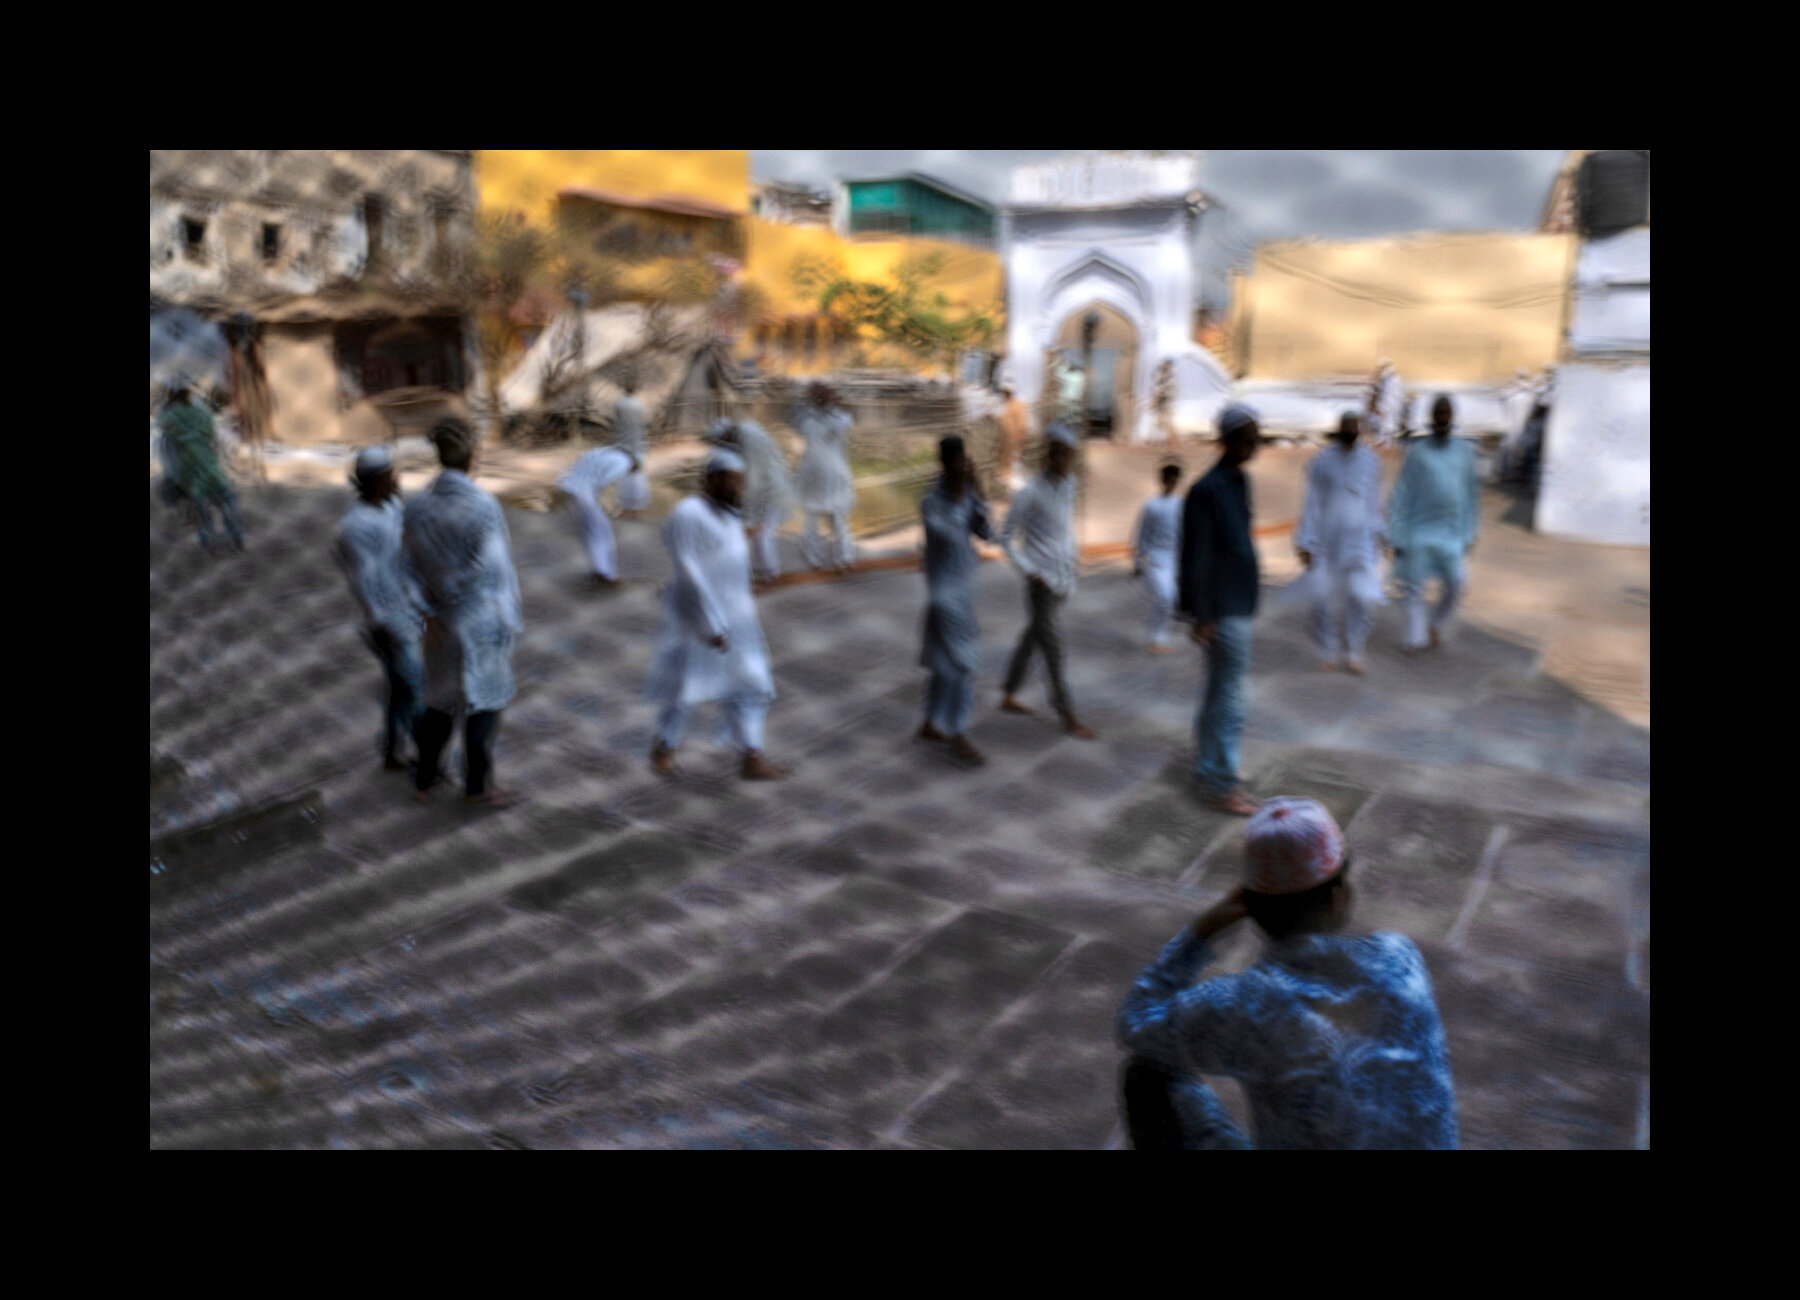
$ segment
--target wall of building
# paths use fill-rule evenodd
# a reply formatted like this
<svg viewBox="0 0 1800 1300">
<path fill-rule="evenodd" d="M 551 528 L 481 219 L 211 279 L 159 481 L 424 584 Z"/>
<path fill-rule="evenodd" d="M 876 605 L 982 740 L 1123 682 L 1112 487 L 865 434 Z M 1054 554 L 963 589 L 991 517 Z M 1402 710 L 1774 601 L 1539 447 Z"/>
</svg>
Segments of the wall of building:
<svg viewBox="0 0 1800 1300">
<path fill-rule="evenodd" d="M 533 221 L 548 222 L 553 218 L 557 191 L 568 186 L 588 186 L 630 198 L 680 197 L 716 204 L 744 214 L 750 210 L 749 150 L 476 150 L 474 177 L 482 210 L 521 212 Z"/>
<path fill-rule="evenodd" d="M 1551 412 L 1544 443 L 1535 525 L 1541 532 L 1584 540 L 1631 545 L 1649 545 L 1650 429 L 1649 231 L 1646 227 L 1583 243 L 1573 279 L 1575 296 L 1564 362 L 1557 368 Z"/>
<path fill-rule="evenodd" d="M 1553 407 L 1544 443 L 1534 528 L 1547 534 L 1603 543 L 1649 545 L 1651 367 L 1644 361 L 1570 361 L 1557 369 Z"/>
<path fill-rule="evenodd" d="M 1350 242 L 1288 241 L 1260 247 L 1251 273 L 1238 282 L 1232 322 L 1247 379 L 1304 381 L 1370 373 L 1381 356 L 1391 357 L 1406 384 L 1439 385 L 1502 382 L 1520 368 L 1536 371 L 1559 357 L 1577 241 L 1564 233 L 1438 235 Z"/>
<path fill-rule="evenodd" d="M 378 195 L 382 203 L 377 264 L 398 282 L 428 285 L 445 269 L 444 259 L 471 235 L 474 197 L 470 160 L 452 151 L 416 150 L 152 150 L 151 155 L 150 220 L 150 290 L 169 302 L 317 293 L 333 282 L 356 278 L 370 270 L 370 239 L 365 220 L 364 197 Z M 205 222 L 205 235 L 199 250 L 189 251 L 184 224 L 189 219 Z M 274 257 L 264 255 L 263 226 L 280 229 Z"/>
</svg>

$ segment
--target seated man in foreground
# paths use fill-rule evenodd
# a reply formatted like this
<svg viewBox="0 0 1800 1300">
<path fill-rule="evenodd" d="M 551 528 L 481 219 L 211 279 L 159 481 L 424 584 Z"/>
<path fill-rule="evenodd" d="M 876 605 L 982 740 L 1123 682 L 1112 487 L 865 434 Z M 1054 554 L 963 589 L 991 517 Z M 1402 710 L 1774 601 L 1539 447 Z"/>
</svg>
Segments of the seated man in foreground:
<svg viewBox="0 0 1800 1300">
<path fill-rule="evenodd" d="M 1278 798 L 1266 802 L 1247 825 L 1245 883 L 1171 940 L 1137 982 L 1117 1017 L 1117 1040 L 1132 1056 L 1124 1071 L 1124 1102 L 1131 1143 L 1135 1150 L 1302 1149 L 1455 1149 L 1458 1143 L 1456 1106 L 1443 1029 L 1423 958 L 1412 941 L 1393 932 L 1341 937 L 1350 913 L 1349 857 L 1339 830 L 1326 808 L 1310 800 Z M 1270 940 L 1261 960 L 1242 973 L 1195 981 L 1215 956 L 1213 938 L 1248 915 Z M 1251 1107 L 1254 1142 L 1232 1124 L 1216 1095 L 1195 1077 L 1209 1072 L 1240 1080 Z"/>
</svg>

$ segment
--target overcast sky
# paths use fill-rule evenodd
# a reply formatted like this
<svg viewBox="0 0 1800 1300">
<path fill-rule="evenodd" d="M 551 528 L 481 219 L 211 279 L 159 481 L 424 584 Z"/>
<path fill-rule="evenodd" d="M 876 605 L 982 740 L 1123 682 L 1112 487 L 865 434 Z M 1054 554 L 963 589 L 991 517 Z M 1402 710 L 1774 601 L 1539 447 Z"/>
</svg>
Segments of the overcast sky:
<svg viewBox="0 0 1800 1300">
<path fill-rule="evenodd" d="M 1433 230 L 1529 230 L 1535 227 L 1565 150 L 1412 151 L 1202 150 L 1201 187 L 1219 207 L 1203 215 L 1198 250 L 1206 299 L 1221 307 L 1227 299 L 1227 268 L 1244 264 L 1257 241 L 1310 236 L 1355 239 Z M 1008 172 L 1014 165 L 1094 150 L 752 150 L 752 177 L 827 186 L 833 179 L 872 178 L 905 171 L 923 171 L 995 203 L 1004 200 Z"/>
</svg>

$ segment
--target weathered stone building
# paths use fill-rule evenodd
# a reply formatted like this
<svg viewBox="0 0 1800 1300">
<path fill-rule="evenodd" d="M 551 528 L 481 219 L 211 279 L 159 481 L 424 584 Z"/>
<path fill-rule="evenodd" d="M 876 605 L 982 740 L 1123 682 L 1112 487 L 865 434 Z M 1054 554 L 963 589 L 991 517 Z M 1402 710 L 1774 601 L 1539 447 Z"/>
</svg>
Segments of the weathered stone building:
<svg viewBox="0 0 1800 1300">
<path fill-rule="evenodd" d="M 418 428 L 443 413 L 469 414 L 466 396 L 480 391 L 480 356 L 459 278 L 473 235 L 475 200 L 472 150 L 151 150 L 150 157 L 151 400 L 177 369 L 228 394 L 241 405 L 251 387 L 264 389 L 261 435 L 283 444 L 366 444 Z"/>
</svg>

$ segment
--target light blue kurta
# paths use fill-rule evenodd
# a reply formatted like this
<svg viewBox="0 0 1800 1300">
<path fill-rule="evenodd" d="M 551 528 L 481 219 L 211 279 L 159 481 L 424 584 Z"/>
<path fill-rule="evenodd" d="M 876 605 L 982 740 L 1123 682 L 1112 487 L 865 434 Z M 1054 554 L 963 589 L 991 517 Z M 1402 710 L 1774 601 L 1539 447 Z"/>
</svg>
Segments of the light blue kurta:
<svg viewBox="0 0 1800 1300">
<path fill-rule="evenodd" d="M 980 656 L 975 585 L 978 561 L 969 537 L 992 538 L 985 501 L 966 489 L 960 501 L 953 501 L 944 493 L 941 483 L 923 498 L 920 509 L 926 535 L 925 572 L 929 594 L 920 665 L 944 677 L 977 672 Z"/>
<path fill-rule="evenodd" d="M 665 523 L 664 538 L 672 563 L 672 576 L 664 595 L 662 623 L 645 695 L 655 703 L 683 708 L 714 701 L 770 701 L 775 695 L 767 647 L 751 588 L 749 552 L 742 517 L 701 495 L 680 501 Z M 722 634 L 728 639 L 723 651 L 709 643 Z"/>
<path fill-rule="evenodd" d="M 334 539 L 334 555 L 368 623 L 384 629 L 400 640 L 416 646 L 422 632 L 423 600 L 401 561 L 404 506 L 399 497 L 390 497 L 378 506 L 358 500 L 339 523 Z"/>
<path fill-rule="evenodd" d="M 426 493 L 405 503 L 401 554 L 411 581 L 416 584 L 425 605 L 426 706 L 446 713 L 495 711 L 504 708 L 515 695 L 511 658 L 516 636 L 522 629 L 522 604 L 503 510 L 498 501 L 458 470 L 444 469 Z"/>
<path fill-rule="evenodd" d="M 1473 445 L 1452 435 L 1441 443 L 1435 435 L 1412 442 L 1389 501 L 1387 533 L 1388 543 L 1401 553 L 1395 560 L 1394 575 L 1401 583 L 1419 582 L 1430 576 L 1454 572 L 1477 535 L 1480 517 L 1480 493 L 1477 461 Z"/>
</svg>

